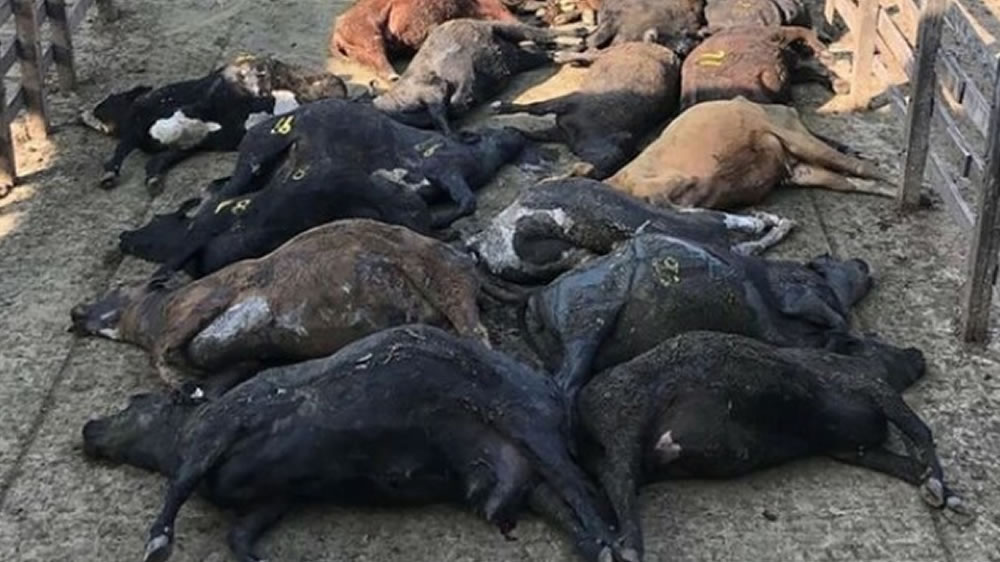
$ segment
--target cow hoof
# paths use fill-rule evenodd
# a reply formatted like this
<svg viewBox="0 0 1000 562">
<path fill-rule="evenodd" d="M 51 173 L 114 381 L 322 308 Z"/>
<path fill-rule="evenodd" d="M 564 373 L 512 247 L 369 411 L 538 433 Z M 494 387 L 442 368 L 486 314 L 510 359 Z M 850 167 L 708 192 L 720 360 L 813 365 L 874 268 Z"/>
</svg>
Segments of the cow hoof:
<svg viewBox="0 0 1000 562">
<path fill-rule="evenodd" d="M 13 189 L 13 185 L 9 184 L 2 184 L 0 187 L 0 199 L 7 197 Z"/>
<path fill-rule="evenodd" d="M 975 520 L 976 516 L 965 504 L 965 502 L 958 496 L 952 495 L 947 498 L 945 505 L 944 515 L 951 523 L 963 526 L 970 524 Z"/>
<path fill-rule="evenodd" d="M 151 197 L 155 197 L 159 195 L 163 192 L 163 182 L 161 177 L 157 176 L 153 176 L 146 179 L 146 186 L 147 192 Z"/>
<path fill-rule="evenodd" d="M 606 546 L 601 549 L 598 558 L 598 562 L 614 562 L 613 555 L 610 547 Z"/>
<path fill-rule="evenodd" d="M 172 546 L 170 537 L 165 534 L 161 534 L 147 541 L 143 562 L 165 562 L 171 555 Z"/>
<path fill-rule="evenodd" d="M 931 506 L 936 508 L 940 508 L 944 507 L 946 501 L 944 485 L 940 479 L 932 477 L 927 479 L 921 487 L 921 493 L 923 500 Z"/>
<path fill-rule="evenodd" d="M 100 181 L 100 187 L 103 189 L 112 189 L 117 185 L 118 181 L 118 174 L 111 171 L 107 171 L 102 177 Z"/>
</svg>

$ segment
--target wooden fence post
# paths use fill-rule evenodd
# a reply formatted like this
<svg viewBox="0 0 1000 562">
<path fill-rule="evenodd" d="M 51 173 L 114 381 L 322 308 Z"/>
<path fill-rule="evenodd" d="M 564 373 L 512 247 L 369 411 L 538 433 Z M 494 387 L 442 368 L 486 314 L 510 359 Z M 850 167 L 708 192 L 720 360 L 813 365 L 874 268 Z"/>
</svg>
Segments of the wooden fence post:
<svg viewBox="0 0 1000 562">
<path fill-rule="evenodd" d="M 978 212 L 973 231 L 973 239 L 968 258 L 967 276 L 962 298 L 961 335 L 966 342 L 983 342 L 987 338 L 993 287 L 997 279 L 998 257 L 1000 250 L 1000 184 L 1000 63 L 994 69 L 991 111 L 988 130 L 985 168 L 978 196 Z"/>
<path fill-rule="evenodd" d="M 875 78 L 873 71 L 877 25 L 877 19 L 880 8 L 879 0 L 859 0 L 855 29 L 851 29 L 854 37 L 853 65 L 851 87 L 851 98 L 853 107 L 867 109 L 873 95 Z"/>
<path fill-rule="evenodd" d="M 6 91 L 4 80 L 0 76 L 0 197 L 6 196 L 17 180 L 15 156 L 10 127 L 11 119 L 7 112 Z"/>
<path fill-rule="evenodd" d="M 66 7 L 66 0 L 45 0 L 46 12 L 51 21 L 53 45 L 53 58 L 58 74 L 60 87 L 63 92 L 68 92 L 76 87 L 76 76 L 74 54 L 72 38 L 72 30 L 70 29 Z"/>
<path fill-rule="evenodd" d="M 918 205 L 930 143 L 929 139 L 936 87 L 936 66 L 937 54 L 941 40 L 944 13 L 947 7 L 948 0 L 925 0 L 921 13 L 917 36 L 917 46 L 916 69 L 914 78 L 911 82 L 909 101 L 907 106 L 906 149 L 903 183 L 898 196 L 899 207 L 903 210 L 912 209 Z"/>
<path fill-rule="evenodd" d="M 11 0 L 15 18 L 17 41 L 17 52 L 20 65 L 22 86 L 24 94 L 25 105 L 28 116 L 26 123 L 29 135 L 33 137 L 44 137 L 48 135 L 49 113 L 44 89 L 43 54 L 40 33 L 40 22 L 38 7 L 34 0 Z"/>
</svg>

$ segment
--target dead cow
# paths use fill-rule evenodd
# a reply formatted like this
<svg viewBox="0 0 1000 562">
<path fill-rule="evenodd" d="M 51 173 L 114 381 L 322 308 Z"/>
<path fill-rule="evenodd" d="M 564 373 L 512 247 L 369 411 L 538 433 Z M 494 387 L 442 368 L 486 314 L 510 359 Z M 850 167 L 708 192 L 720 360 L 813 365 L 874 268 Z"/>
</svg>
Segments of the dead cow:
<svg viewBox="0 0 1000 562">
<path fill-rule="evenodd" d="M 162 276 L 186 266 L 193 267 L 193 275 L 202 275 L 237 259 L 259 256 L 306 229 L 336 219 L 355 217 L 374 218 L 427 232 L 431 226 L 444 227 L 476 210 L 475 190 L 487 183 L 501 166 L 517 158 L 527 141 L 519 131 L 510 128 L 480 131 L 473 140 L 452 138 L 399 123 L 367 104 L 336 100 L 326 100 L 304 106 L 289 115 L 268 120 L 245 137 L 232 177 L 212 193 L 212 200 L 201 208 L 192 220 L 182 216 L 175 226 L 150 224 L 147 232 L 136 231 L 122 238 L 122 251 L 163 264 Z M 426 204 L 450 198 L 457 206 L 429 216 Z"/>
<path fill-rule="evenodd" d="M 433 29 L 444 22 L 459 18 L 466 18 L 514 22 L 518 21 L 508 10 L 501 0 L 359 0 L 337 18 L 331 35 L 330 48 L 331 54 L 337 53 L 373 69 L 383 78 L 395 80 L 398 76 L 390 61 L 392 54 L 408 55 L 418 50 Z"/>
<path fill-rule="evenodd" d="M 452 328 L 456 333 L 489 343 L 476 306 L 479 283 L 474 263 L 467 254 L 401 227 L 368 220 L 342 220 L 300 234 L 265 257 L 238 262 L 175 290 L 151 289 L 146 285 L 111 291 L 93 304 L 76 306 L 72 312 L 75 331 L 135 343 L 149 350 L 154 364 L 168 384 L 178 386 L 181 371 L 203 377 L 235 365 L 281 364 L 324 356 L 361 337 L 398 324 L 418 322 Z"/>
<path fill-rule="evenodd" d="M 622 525 L 625 547 L 642 553 L 642 535 L 638 518 L 637 489 L 641 484 L 673 478 L 735 478 L 756 470 L 812 455 L 828 455 L 840 461 L 878 471 L 919 486 L 930 506 L 965 514 L 961 499 L 946 486 L 930 428 L 905 402 L 900 394 L 924 374 L 923 354 L 915 348 L 902 349 L 869 340 L 848 339 L 833 344 L 829 350 L 778 348 L 743 336 L 713 332 L 697 332 L 677 336 L 629 362 L 596 376 L 580 395 L 579 415 L 586 437 L 599 444 L 600 456 L 590 459 Z M 908 450 L 904 456 L 885 447 L 891 425 L 901 432 Z"/>
<path fill-rule="evenodd" d="M 269 117 L 286 113 L 305 103 L 326 98 L 345 98 L 348 92 L 341 78 L 325 73 L 311 73 L 272 57 L 243 55 L 202 78 L 174 83 L 155 90 L 147 86 L 140 86 L 123 93 L 111 95 L 80 117 L 83 123 L 96 130 L 120 138 L 114 154 L 104 165 L 103 187 L 108 188 L 116 184 L 124 159 L 136 149 L 157 153 L 146 162 L 146 184 L 153 194 L 160 192 L 162 176 L 170 167 L 199 150 L 234 151 L 249 128 Z"/>
<path fill-rule="evenodd" d="M 400 78 L 389 91 L 375 98 L 373 105 L 400 121 L 418 127 L 436 127 L 445 134 L 451 134 L 449 118 L 459 116 L 487 101 L 505 86 L 514 75 L 550 63 L 553 55 L 538 46 L 555 44 L 560 32 L 514 23 L 459 19 L 447 22 L 434 29 Z M 528 40 L 536 45 L 520 45 Z"/>
<path fill-rule="evenodd" d="M 873 164 L 838 152 L 813 135 L 802 123 L 796 109 L 782 105 L 753 103 L 742 97 L 731 100 L 700 103 L 687 109 L 666 128 L 663 133 L 638 156 L 607 181 L 615 187 L 651 202 L 713 208 L 732 208 L 760 203 L 770 191 L 781 185 L 809 186 L 895 197 L 895 189 L 889 187 L 855 185 L 845 175 L 891 183 L 890 178 Z"/>
<path fill-rule="evenodd" d="M 705 0 L 704 14 L 708 29 L 713 32 L 740 26 L 778 26 L 787 25 L 794 26 L 811 27 L 811 18 L 808 9 L 798 0 Z"/>
<path fill-rule="evenodd" d="M 747 255 L 760 253 L 781 241 L 794 226 L 794 222 L 768 213 L 756 212 L 740 215 L 700 209 L 674 209 L 655 207 L 615 190 L 600 182 L 582 177 L 542 182 L 524 192 L 481 231 L 468 239 L 466 245 L 492 273 L 510 281 L 529 283 L 547 282 L 593 258 L 611 252 L 621 243 L 641 233 L 660 233 L 730 249 L 735 253 Z"/>
<path fill-rule="evenodd" d="M 777 27 L 749 26 L 727 29 L 711 36 L 693 50 L 684 62 L 682 74 L 681 107 L 686 108 L 697 103 L 713 100 L 726 100 L 740 96 L 757 103 L 787 104 L 791 102 L 791 84 L 813 81 L 821 84 L 831 91 L 835 91 L 834 76 L 816 58 L 826 53 L 826 49 L 812 29 L 791 26 Z"/>
<path fill-rule="evenodd" d="M 707 330 L 736 333 L 788 347 L 825 347 L 831 339 L 849 331 L 849 311 L 873 286 L 868 264 L 860 260 L 840 261 L 824 255 L 805 263 L 737 255 L 720 248 L 662 234 L 639 234 L 606 256 L 598 257 L 566 273 L 529 297 L 524 317 L 526 335 L 571 397 L 588 379 L 592 373 L 629 360 L 674 335 L 697 330 Z"/>
<path fill-rule="evenodd" d="M 83 428 L 84 450 L 89 456 L 122 462 L 165 474 L 170 480 L 163 506 L 151 527 L 144 561 L 166 562 L 173 547 L 178 511 L 196 490 L 216 505 L 241 513 L 227 536 L 230 548 L 238 562 L 260 561 L 254 550 L 258 537 L 288 512 L 303 505 L 331 502 L 361 505 L 463 503 L 509 534 L 527 500 L 545 512 L 553 504 L 588 562 L 609 561 L 617 554 L 609 523 L 600 514 L 593 486 L 570 457 L 568 428 L 564 416 L 564 399 L 547 377 L 479 344 L 427 326 L 412 325 L 383 331 L 349 345 L 330 357 L 264 371 L 216 399 L 198 400 L 139 394 L 122 413 L 88 422 Z"/>
<path fill-rule="evenodd" d="M 602 0 L 597 16 L 598 26 L 587 39 L 587 45 L 594 49 L 620 43 L 641 41 L 651 39 L 673 50 L 678 56 L 683 57 L 695 47 L 700 39 L 704 21 L 703 13 L 705 0 Z"/>
<path fill-rule="evenodd" d="M 589 176 L 599 179 L 609 176 L 636 154 L 636 146 L 644 134 L 663 122 L 676 111 L 681 62 L 670 49 L 650 42 L 629 42 L 615 45 L 603 51 L 580 53 L 561 53 L 556 56 L 558 62 L 583 62 L 591 65 L 578 91 L 552 99 L 528 104 L 496 103 L 494 107 L 498 113 L 526 112 L 535 115 L 556 114 L 555 126 L 529 134 L 536 140 L 567 143 L 576 155 L 593 167 Z"/>
</svg>

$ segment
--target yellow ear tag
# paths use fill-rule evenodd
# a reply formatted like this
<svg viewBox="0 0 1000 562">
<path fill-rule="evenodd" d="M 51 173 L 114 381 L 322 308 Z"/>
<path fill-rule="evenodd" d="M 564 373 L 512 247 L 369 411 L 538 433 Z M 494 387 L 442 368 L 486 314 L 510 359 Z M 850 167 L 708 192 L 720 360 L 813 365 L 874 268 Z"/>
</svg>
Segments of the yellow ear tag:
<svg viewBox="0 0 1000 562">
<path fill-rule="evenodd" d="M 722 65 L 727 55 L 726 51 L 721 50 L 719 51 L 705 53 L 699 56 L 696 62 L 696 65 L 701 66 L 718 66 Z"/>
<path fill-rule="evenodd" d="M 298 181 L 304 178 L 307 174 L 308 166 L 301 168 L 294 171 L 290 178 L 294 181 Z"/>
<path fill-rule="evenodd" d="M 235 201 L 233 199 L 229 199 L 223 201 L 218 204 L 214 211 L 214 214 L 218 214 Z"/>
<path fill-rule="evenodd" d="M 241 214 L 249 208 L 251 204 L 251 199 L 247 198 L 238 201 L 232 206 L 231 213 L 235 215 Z"/>
<path fill-rule="evenodd" d="M 652 265 L 655 272 L 661 283 L 666 286 L 680 282 L 680 263 L 674 258 L 669 256 L 662 259 L 653 261 Z"/>
<path fill-rule="evenodd" d="M 275 134 L 286 135 L 291 132 L 294 119 L 294 115 L 288 115 L 283 117 L 276 122 L 271 131 L 271 134 Z"/>
</svg>

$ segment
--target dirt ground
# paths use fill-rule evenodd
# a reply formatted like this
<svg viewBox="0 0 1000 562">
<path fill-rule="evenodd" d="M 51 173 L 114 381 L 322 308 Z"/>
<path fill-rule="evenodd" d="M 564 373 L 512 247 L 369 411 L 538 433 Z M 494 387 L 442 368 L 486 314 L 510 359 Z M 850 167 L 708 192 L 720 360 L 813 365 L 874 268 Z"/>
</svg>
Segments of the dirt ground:
<svg viewBox="0 0 1000 562">
<path fill-rule="evenodd" d="M 316 0 L 130 0 L 117 23 L 86 22 L 77 40 L 81 86 L 77 94 L 53 96 L 56 132 L 46 140 L 18 137 L 18 160 L 26 181 L 0 205 L 0 503 L 0 559 L 29 562 L 140 560 L 147 527 L 161 499 L 163 479 L 136 469 L 86 462 L 80 450 L 80 428 L 90 417 L 120 408 L 130 394 L 159 385 L 142 352 L 127 346 L 67 334 L 70 307 L 113 284 L 138 279 L 152 268 L 116 254 L 117 233 L 175 205 L 230 169 L 234 155 L 203 155 L 180 166 L 169 176 L 166 193 L 151 202 L 141 184 L 143 156 L 132 157 L 124 167 L 122 186 L 109 193 L 96 188 L 101 163 L 113 147 L 112 141 L 73 125 L 74 115 L 107 92 L 142 83 L 160 84 L 205 72 L 241 51 L 270 51 L 297 62 L 322 65 L 333 3 Z M 775 254 L 804 258 L 823 253 L 867 259 L 876 269 L 878 286 L 857 310 L 856 325 L 903 345 L 919 345 L 928 355 L 930 372 L 906 397 L 934 430 L 947 477 L 979 517 L 962 527 L 924 506 L 913 487 L 875 473 L 817 458 L 727 482 L 674 482 L 648 487 L 642 494 L 649 561 L 1000 561 L 1000 334 L 989 348 L 964 348 L 953 334 L 967 239 L 941 205 L 906 216 L 897 215 L 892 200 L 803 190 L 776 194 L 766 208 L 799 221 L 799 227 Z M 529 517 L 509 541 L 473 516 L 448 506 L 409 510 L 319 509 L 291 516 L 263 541 L 259 550 L 274 561 L 487 562 L 506 560 L 568 561 L 575 559 L 561 536 Z M 888 113 L 837 114 L 835 100 L 819 112 L 808 111 L 808 123 L 825 134 L 844 139 L 891 170 L 900 171 L 902 125 Z M 224 543 L 227 515 L 196 499 L 182 509 L 173 561 L 219 562 L 230 559 Z M 506 97 L 544 98 L 570 87 L 580 72 L 544 70 L 523 77 Z M 509 169 L 481 194 L 481 217 L 495 212 L 530 184 L 525 173 Z M 816 90 L 800 91 L 807 106 L 819 103 Z M 339 69 L 362 85 L 367 78 L 350 69 Z"/>
</svg>

